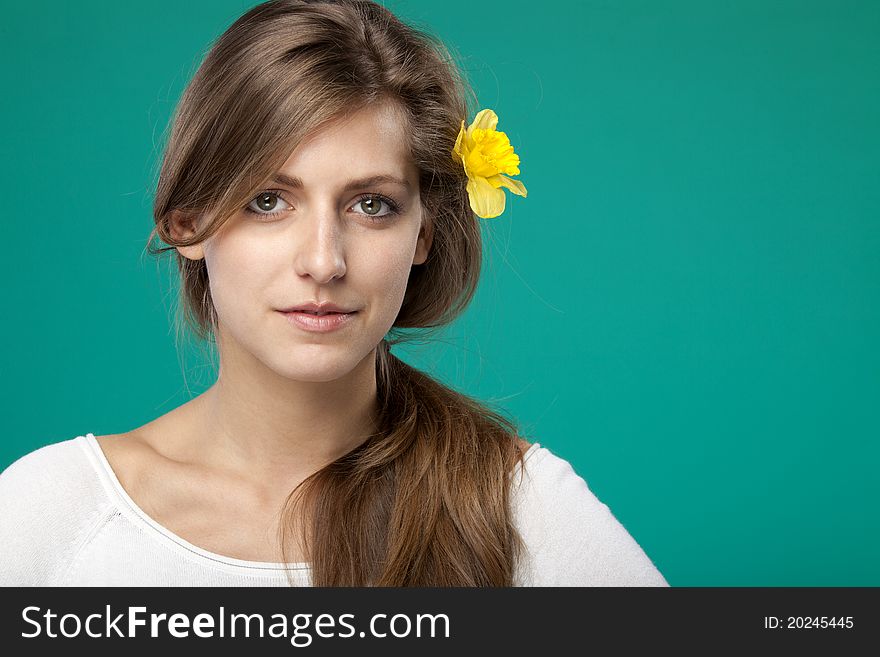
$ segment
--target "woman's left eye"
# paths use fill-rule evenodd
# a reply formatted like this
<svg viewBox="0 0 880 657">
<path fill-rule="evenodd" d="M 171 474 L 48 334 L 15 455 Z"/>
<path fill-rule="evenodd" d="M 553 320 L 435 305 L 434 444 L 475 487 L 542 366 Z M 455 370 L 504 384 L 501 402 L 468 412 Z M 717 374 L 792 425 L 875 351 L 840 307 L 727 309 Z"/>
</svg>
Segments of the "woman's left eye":
<svg viewBox="0 0 880 657">
<path fill-rule="evenodd" d="M 365 215 L 370 218 L 382 219 L 391 215 L 395 215 L 400 213 L 400 208 L 398 204 L 391 199 L 382 195 L 374 194 L 366 194 L 357 199 L 356 203 L 350 207 L 360 209 L 361 213 L 356 210 L 356 213 Z M 387 210 L 382 213 L 382 205 L 386 206 Z"/>
</svg>

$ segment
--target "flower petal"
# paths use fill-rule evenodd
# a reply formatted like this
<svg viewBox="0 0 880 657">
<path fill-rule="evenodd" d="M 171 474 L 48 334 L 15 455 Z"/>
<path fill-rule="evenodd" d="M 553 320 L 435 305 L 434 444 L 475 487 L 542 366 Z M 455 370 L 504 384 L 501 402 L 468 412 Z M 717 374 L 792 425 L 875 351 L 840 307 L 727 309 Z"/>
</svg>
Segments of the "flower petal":
<svg viewBox="0 0 880 657">
<path fill-rule="evenodd" d="M 527 196 L 527 191 L 522 182 L 510 178 L 501 174 L 498 174 L 487 179 L 490 184 L 495 188 L 504 187 L 508 189 L 515 194 L 525 197 Z"/>
<path fill-rule="evenodd" d="M 485 178 L 479 177 L 474 177 L 468 179 L 467 188 L 471 208 L 480 218 L 491 218 L 496 217 L 504 211 L 505 205 L 505 195 L 502 189 L 493 187 Z"/>
<path fill-rule="evenodd" d="M 471 137 L 474 129 L 495 130 L 498 120 L 497 114 L 492 109 L 484 109 L 479 111 L 470 125 L 467 130 L 467 136 Z"/>
<path fill-rule="evenodd" d="M 454 145 L 453 152 L 453 156 L 456 161 L 462 161 L 462 155 L 461 151 L 463 138 L 465 133 L 465 123 L 462 119 L 460 130 L 458 134 Z"/>
</svg>

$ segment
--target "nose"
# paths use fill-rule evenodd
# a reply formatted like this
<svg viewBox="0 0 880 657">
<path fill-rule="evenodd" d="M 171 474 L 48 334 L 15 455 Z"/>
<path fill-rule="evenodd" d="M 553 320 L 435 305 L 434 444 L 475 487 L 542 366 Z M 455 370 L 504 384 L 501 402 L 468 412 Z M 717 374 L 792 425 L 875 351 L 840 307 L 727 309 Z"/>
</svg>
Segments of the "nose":
<svg viewBox="0 0 880 657">
<path fill-rule="evenodd" d="M 323 209 L 317 209 L 312 212 L 300 214 L 301 220 L 294 222 L 296 248 L 295 253 L 295 268 L 299 276 L 309 276 L 319 283 L 326 283 L 335 278 L 341 278 L 346 272 L 344 235 L 337 212 L 328 205 Z"/>
</svg>

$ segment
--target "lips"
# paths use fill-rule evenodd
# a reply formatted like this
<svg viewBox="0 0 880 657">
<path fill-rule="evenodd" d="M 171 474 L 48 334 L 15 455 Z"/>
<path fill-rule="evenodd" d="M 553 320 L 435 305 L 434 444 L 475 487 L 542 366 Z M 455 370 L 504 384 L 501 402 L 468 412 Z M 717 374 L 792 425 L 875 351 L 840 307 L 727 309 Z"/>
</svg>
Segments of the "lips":
<svg viewBox="0 0 880 657">
<path fill-rule="evenodd" d="M 355 321 L 356 311 L 344 312 L 326 311 L 326 312 L 311 310 L 312 311 L 296 310 L 282 313 L 288 321 L 300 330 L 318 334 L 327 334 L 339 330 Z"/>
<path fill-rule="evenodd" d="M 279 310 L 285 313 L 300 312 L 314 315 L 337 314 L 351 314 L 357 310 L 329 302 L 319 303 L 311 301 L 295 306 Z"/>
</svg>

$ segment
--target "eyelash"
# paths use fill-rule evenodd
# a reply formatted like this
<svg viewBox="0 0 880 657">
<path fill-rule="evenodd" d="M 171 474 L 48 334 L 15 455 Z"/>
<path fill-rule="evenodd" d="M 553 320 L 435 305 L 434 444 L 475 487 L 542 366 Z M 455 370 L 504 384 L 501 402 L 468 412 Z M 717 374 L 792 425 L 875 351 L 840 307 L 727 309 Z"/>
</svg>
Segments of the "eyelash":
<svg viewBox="0 0 880 657">
<path fill-rule="evenodd" d="M 373 216 L 366 213 L 357 213 L 367 217 L 371 223 L 383 223 L 389 220 L 393 217 L 401 213 L 400 204 L 392 198 L 383 194 L 371 193 L 366 193 L 361 195 L 355 200 L 354 205 L 368 199 L 377 199 L 386 203 L 390 209 L 387 214 L 379 216 Z M 256 211 L 250 208 L 250 204 L 259 197 L 266 194 L 270 194 L 279 198 L 286 203 L 283 194 L 280 190 L 267 189 L 260 192 L 245 206 L 245 211 L 260 218 L 270 218 L 276 215 L 282 214 L 288 210 L 268 212 Z"/>
</svg>

